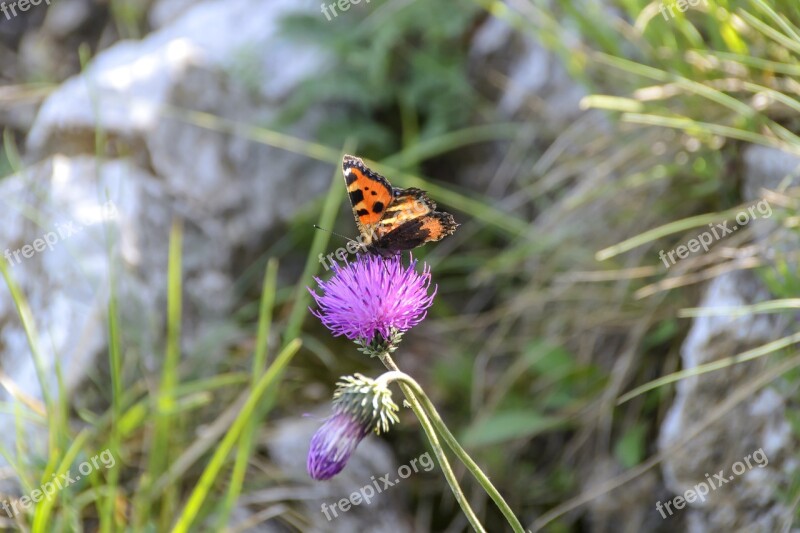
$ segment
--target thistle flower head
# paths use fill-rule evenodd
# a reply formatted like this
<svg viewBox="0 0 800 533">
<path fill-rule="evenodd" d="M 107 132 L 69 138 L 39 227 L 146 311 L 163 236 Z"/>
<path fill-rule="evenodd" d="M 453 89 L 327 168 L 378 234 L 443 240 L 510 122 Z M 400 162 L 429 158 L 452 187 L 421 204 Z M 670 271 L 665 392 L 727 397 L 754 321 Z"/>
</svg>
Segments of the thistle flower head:
<svg viewBox="0 0 800 533">
<path fill-rule="evenodd" d="M 320 310 L 311 310 L 335 336 L 344 335 L 374 353 L 377 349 L 390 350 L 395 347 L 401 335 L 424 319 L 436 293 L 436 288 L 428 295 L 431 279 L 429 266 L 425 265 L 421 274 L 416 271 L 416 261 L 412 260 L 408 267 L 404 267 L 400 256 L 384 259 L 375 255 L 360 256 L 343 267 L 334 264 L 334 273 L 329 282 L 314 278 L 323 294 L 310 290 Z"/>
<path fill-rule="evenodd" d="M 391 425 L 399 420 L 396 413 L 399 409 L 392 399 L 390 391 L 384 383 L 379 382 L 358 374 L 346 376 L 338 384 L 334 394 L 333 415 L 327 419 L 312 437 L 307 463 L 307 470 L 312 478 L 318 480 L 330 479 L 341 471 L 360 442 L 373 430 L 377 433 L 388 431 Z"/>
<path fill-rule="evenodd" d="M 377 434 L 388 431 L 391 425 L 399 421 L 397 415 L 398 407 L 393 401 L 391 392 L 385 384 L 357 373 L 353 376 L 346 376 L 339 382 L 333 396 L 334 400 L 333 405 L 335 411 L 347 412 L 357 416 L 359 421 L 373 428 Z"/>
</svg>

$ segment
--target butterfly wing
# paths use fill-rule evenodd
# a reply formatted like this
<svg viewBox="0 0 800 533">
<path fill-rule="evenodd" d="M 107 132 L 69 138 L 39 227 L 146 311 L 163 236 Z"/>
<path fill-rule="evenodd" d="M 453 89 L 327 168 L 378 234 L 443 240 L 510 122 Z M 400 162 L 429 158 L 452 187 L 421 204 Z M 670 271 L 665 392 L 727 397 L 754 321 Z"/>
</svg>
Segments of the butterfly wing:
<svg viewBox="0 0 800 533">
<path fill-rule="evenodd" d="M 343 173 L 355 220 L 364 243 L 368 246 L 377 234 L 380 221 L 392 205 L 394 199 L 392 187 L 384 177 L 368 168 L 361 159 L 350 155 L 345 155 L 343 161 Z"/>
<path fill-rule="evenodd" d="M 374 244 L 376 248 L 389 252 L 398 252 L 412 249 L 428 242 L 434 242 L 454 233 L 458 226 L 451 214 L 436 211 L 436 205 L 422 190 L 414 188 L 407 189 L 394 189 L 393 194 L 393 200 L 375 229 L 378 239 Z"/>
</svg>

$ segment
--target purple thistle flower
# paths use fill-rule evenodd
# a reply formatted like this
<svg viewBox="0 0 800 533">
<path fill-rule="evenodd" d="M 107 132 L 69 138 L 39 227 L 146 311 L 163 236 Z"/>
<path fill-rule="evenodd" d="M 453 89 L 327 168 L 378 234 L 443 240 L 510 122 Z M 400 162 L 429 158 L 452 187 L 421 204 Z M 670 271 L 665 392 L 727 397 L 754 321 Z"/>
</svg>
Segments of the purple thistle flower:
<svg viewBox="0 0 800 533">
<path fill-rule="evenodd" d="M 351 455 L 359 443 L 369 434 L 372 429 L 368 423 L 358 421 L 353 415 L 343 412 L 338 412 L 328 418 L 312 437 L 307 460 L 307 469 L 310 476 L 316 480 L 327 480 L 339 473 L 345 466 Z"/>
<path fill-rule="evenodd" d="M 311 310 L 335 336 L 344 335 L 349 339 L 368 346 L 379 335 L 379 341 L 395 339 L 424 319 L 436 293 L 436 286 L 432 294 L 428 295 L 431 279 L 429 266 L 425 265 L 421 274 L 414 270 L 417 262 L 413 260 L 408 267 L 403 267 L 401 256 L 385 259 L 372 255 L 358 256 L 356 260 L 341 267 L 334 262 L 334 275 L 329 281 L 315 280 L 322 291 L 321 295 L 308 288 L 319 307 L 319 311 Z"/>
</svg>

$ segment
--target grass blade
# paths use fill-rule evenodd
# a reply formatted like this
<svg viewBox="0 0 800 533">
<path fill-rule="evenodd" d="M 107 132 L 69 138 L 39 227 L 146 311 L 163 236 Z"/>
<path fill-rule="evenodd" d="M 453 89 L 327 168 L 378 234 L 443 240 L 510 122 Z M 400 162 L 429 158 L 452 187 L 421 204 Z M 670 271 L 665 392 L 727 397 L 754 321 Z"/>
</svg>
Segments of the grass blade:
<svg viewBox="0 0 800 533">
<path fill-rule="evenodd" d="M 275 300 L 278 266 L 277 260 L 273 258 L 268 263 L 264 277 L 260 308 L 256 347 L 253 363 L 250 387 L 255 390 L 259 376 L 263 374 L 266 364 L 269 337 L 272 321 L 272 311 Z M 261 416 L 254 416 L 248 420 L 238 446 L 237 455 L 227 493 L 221 508 L 218 513 L 217 530 L 221 532 L 225 528 L 232 509 L 241 491 L 248 461 Z M 259 415 L 259 409 L 255 409 Z"/>
<path fill-rule="evenodd" d="M 724 358 L 666 375 L 637 387 L 629 392 L 620 396 L 617 401 L 618 406 L 644 393 L 662 386 L 676 382 L 682 379 L 703 374 L 755 359 L 800 342 L 800 332 L 794 334 L 733 356 Z"/>
<path fill-rule="evenodd" d="M 148 516 L 152 502 L 151 493 L 153 480 L 166 469 L 171 459 L 170 446 L 175 429 L 174 424 L 178 367 L 180 356 L 180 339 L 182 304 L 182 282 L 181 278 L 182 262 L 181 252 L 182 248 L 182 226 L 180 222 L 174 221 L 170 234 L 168 276 L 167 330 L 167 343 L 165 359 L 163 364 L 161 381 L 156 402 L 154 434 L 149 456 L 147 472 L 142 475 L 141 483 L 134 506 L 137 519 Z M 170 505 L 166 504 L 162 506 L 162 513 L 170 512 Z M 171 518 L 165 514 L 161 516 L 162 524 Z M 162 497 L 168 501 L 173 495 L 167 494 Z"/>
<path fill-rule="evenodd" d="M 185 533 L 189 531 L 228 456 L 266 390 L 275 382 L 301 345 L 299 338 L 288 343 L 270 366 L 268 370 L 259 380 L 241 411 L 224 438 L 215 451 L 178 518 L 172 531 L 174 533 Z"/>
</svg>

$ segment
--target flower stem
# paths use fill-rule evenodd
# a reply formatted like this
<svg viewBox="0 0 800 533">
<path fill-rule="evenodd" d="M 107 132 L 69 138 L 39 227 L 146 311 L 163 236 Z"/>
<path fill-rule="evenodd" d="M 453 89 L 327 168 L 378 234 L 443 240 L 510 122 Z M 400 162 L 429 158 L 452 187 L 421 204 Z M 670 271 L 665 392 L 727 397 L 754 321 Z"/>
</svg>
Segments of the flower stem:
<svg viewBox="0 0 800 533">
<path fill-rule="evenodd" d="M 456 499 L 474 530 L 481 533 L 485 533 L 485 530 L 476 516 L 460 486 L 446 456 L 433 426 L 425 411 L 416 397 L 411 386 L 401 378 L 406 375 L 398 370 L 388 353 L 378 355 L 386 367 L 396 372 L 390 372 L 391 377 L 385 374 L 375 381 L 381 380 L 384 376 L 390 380 L 397 379 L 400 387 L 407 399 L 409 404 L 420 422 L 430 442 L 445 477 L 449 484 Z"/>
<path fill-rule="evenodd" d="M 486 475 L 461 446 L 446 426 L 422 388 L 412 377 L 400 371 L 390 355 L 386 354 L 380 358 L 385 366 L 392 371 L 387 378 L 397 381 L 419 418 L 418 409 L 414 409 L 414 405 L 423 409 L 430 418 L 429 423 L 433 425 L 448 445 L 470 471 L 486 492 L 493 500 L 511 526 L 515 533 L 524 533 L 524 529 L 505 500 Z"/>
</svg>

